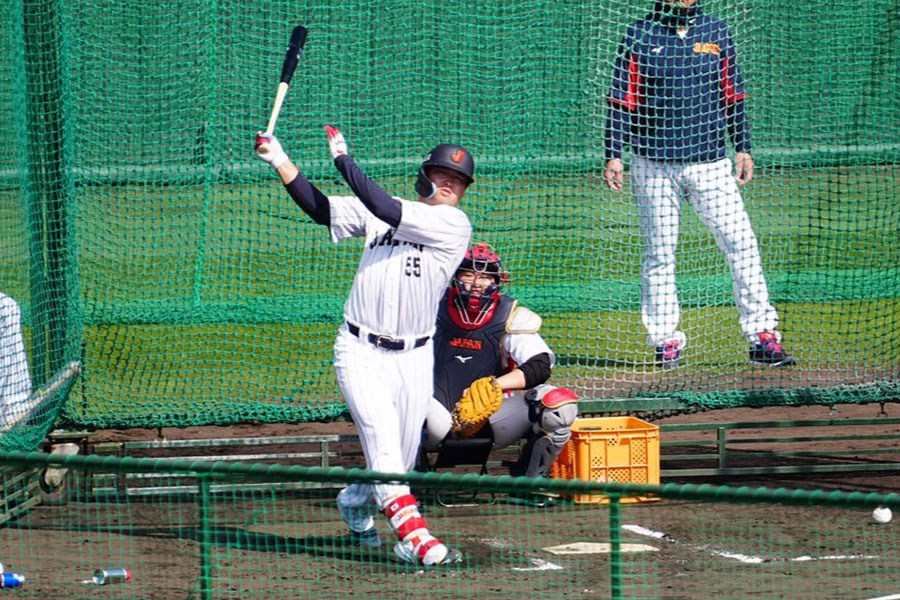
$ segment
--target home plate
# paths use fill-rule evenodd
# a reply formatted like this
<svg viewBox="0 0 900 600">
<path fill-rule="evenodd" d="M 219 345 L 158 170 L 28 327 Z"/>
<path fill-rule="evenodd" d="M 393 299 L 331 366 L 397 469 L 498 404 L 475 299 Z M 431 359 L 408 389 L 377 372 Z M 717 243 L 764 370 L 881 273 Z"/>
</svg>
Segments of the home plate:
<svg viewBox="0 0 900 600">
<path fill-rule="evenodd" d="M 561 555 L 574 554 L 604 554 L 612 552 L 610 543 L 599 543 L 579 542 L 543 548 L 544 550 L 553 554 Z M 635 552 L 658 551 L 657 547 L 642 544 L 622 543 L 620 546 L 622 552 Z"/>
</svg>

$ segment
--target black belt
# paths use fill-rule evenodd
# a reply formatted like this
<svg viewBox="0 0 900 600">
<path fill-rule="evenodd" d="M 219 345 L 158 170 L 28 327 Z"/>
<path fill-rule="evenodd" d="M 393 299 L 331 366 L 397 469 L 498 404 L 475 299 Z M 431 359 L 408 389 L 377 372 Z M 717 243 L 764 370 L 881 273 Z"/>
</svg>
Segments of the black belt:
<svg viewBox="0 0 900 600">
<path fill-rule="evenodd" d="M 406 345 L 404 340 L 385 335 L 377 335 L 373 333 L 369 333 L 367 337 L 368 341 L 378 348 L 399 351 L 404 350 Z M 413 348 L 418 348 L 425 345 L 429 341 L 429 336 L 418 338 L 414 341 Z M 348 321 L 347 324 L 349 332 L 358 338 L 360 334 L 360 328 Z"/>
</svg>

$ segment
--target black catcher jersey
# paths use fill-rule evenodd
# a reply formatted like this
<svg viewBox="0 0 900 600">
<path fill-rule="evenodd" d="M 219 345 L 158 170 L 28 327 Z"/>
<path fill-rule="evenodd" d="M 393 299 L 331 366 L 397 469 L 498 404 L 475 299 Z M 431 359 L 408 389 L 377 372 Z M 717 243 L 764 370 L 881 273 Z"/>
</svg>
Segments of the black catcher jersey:
<svg viewBox="0 0 900 600">
<path fill-rule="evenodd" d="M 450 412 L 461 397 L 463 391 L 476 379 L 487 376 L 503 374 L 500 345 L 511 313 L 517 300 L 502 294 L 491 318 L 481 327 L 474 329 L 465 329 L 456 325 L 449 313 L 448 290 L 439 304 L 437 330 L 434 339 L 435 362 L 434 366 L 435 396 Z"/>
</svg>

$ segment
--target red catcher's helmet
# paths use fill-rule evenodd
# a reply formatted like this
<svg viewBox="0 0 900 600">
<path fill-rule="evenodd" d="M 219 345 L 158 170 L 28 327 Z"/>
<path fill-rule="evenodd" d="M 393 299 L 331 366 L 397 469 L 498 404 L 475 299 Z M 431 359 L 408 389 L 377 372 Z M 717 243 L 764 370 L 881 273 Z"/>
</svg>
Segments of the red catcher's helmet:
<svg viewBox="0 0 900 600">
<path fill-rule="evenodd" d="M 461 262 L 457 270 L 466 270 L 489 274 L 495 276 L 495 280 L 499 286 L 509 281 L 507 272 L 504 270 L 502 262 L 499 256 L 488 243 L 479 242 L 467 250 L 464 258 Z"/>
<path fill-rule="evenodd" d="M 482 242 L 475 245 L 468 249 L 451 282 L 451 299 L 460 311 L 460 315 L 466 324 L 479 325 L 490 316 L 500 295 L 503 284 L 508 283 L 509 277 L 498 254 L 487 244 Z M 480 274 L 491 275 L 495 283 L 482 290 L 480 294 L 472 293 L 459 278 L 460 271 L 470 271 Z"/>
</svg>

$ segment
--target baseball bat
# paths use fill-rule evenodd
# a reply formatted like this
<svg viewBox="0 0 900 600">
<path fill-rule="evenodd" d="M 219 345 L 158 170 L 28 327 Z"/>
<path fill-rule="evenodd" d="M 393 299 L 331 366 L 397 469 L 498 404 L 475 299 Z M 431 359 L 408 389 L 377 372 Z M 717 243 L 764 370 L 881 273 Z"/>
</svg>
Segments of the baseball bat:
<svg viewBox="0 0 900 600">
<path fill-rule="evenodd" d="M 275 125 L 279 115 L 293 75 L 299 61 L 300 55 L 307 37 L 308 31 L 303 25 L 297 25 L 292 31 L 287 50 L 282 65 L 281 75 L 271 113 L 265 133 L 271 135 L 274 131 Z M 262 153 L 268 153 L 268 146 L 263 143 L 258 150 Z"/>
</svg>

